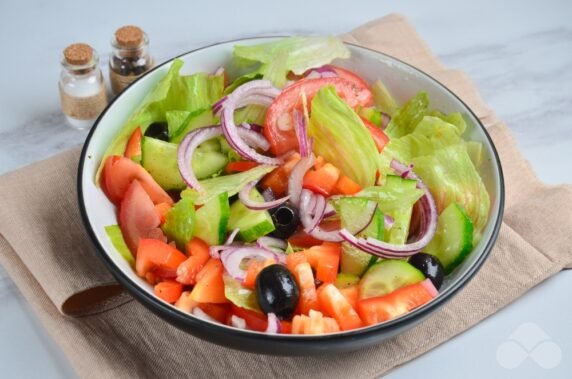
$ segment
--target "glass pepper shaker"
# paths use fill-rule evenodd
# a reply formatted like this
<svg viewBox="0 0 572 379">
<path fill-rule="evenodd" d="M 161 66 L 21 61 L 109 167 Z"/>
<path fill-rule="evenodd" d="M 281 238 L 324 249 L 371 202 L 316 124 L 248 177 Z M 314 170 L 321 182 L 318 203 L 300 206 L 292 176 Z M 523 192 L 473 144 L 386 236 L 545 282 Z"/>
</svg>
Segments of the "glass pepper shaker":
<svg viewBox="0 0 572 379">
<path fill-rule="evenodd" d="M 149 53 L 149 40 L 147 35 L 141 28 L 131 25 L 121 27 L 117 30 L 112 38 L 111 44 L 113 51 L 109 61 L 110 69 L 110 80 L 112 89 L 115 95 L 119 93 L 144 73 L 153 67 L 153 60 Z"/>
<path fill-rule="evenodd" d="M 66 116 L 66 120 L 71 127 L 81 130 L 91 127 L 99 115 L 107 105 L 107 96 L 102 73 L 98 65 L 99 59 L 96 51 L 92 49 L 89 45 L 82 43 L 77 43 L 69 46 L 63 51 L 63 56 L 61 61 L 62 69 L 59 82 L 59 88 L 62 111 Z"/>
</svg>

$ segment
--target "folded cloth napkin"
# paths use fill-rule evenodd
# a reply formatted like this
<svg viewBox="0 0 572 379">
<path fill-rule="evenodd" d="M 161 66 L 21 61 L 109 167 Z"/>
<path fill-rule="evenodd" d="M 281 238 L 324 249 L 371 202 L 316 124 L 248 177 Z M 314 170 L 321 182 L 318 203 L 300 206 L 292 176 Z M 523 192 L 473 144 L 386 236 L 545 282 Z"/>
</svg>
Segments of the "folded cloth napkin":
<svg viewBox="0 0 572 379">
<path fill-rule="evenodd" d="M 433 316 L 416 327 L 376 346 L 351 353 L 312 357 L 274 357 L 241 352 L 205 342 L 178 330 L 157 317 L 121 291 L 92 250 L 79 216 L 75 190 L 79 150 L 71 151 L 0 177 L 0 198 L 5 199 L 0 216 L 0 261 L 51 335 L 62 348 L 81 377 L 244 377 L 329 378 L 344 377 L 367 378 L 379 376 L 457 335 L 513 301 L 538 283 L 572 264 L 572 186 L 547 187 L 539 182 L 519 152 L 507 128 L 499 122 L 479 97 L 475 88 L 463 73 L 446 69 L 439 63 L 406 20 L 398 15 L 389 15 L 359 28 L 344 36 L 345 40 L 393 55 L 426 71 L 454 91 L 471 107 L 485 124 L 499 152 L 504 171 L 507 197 L 504 222 L 496 245 L 489 258 L 476 276 L 460 293 Z"/>
</svg>

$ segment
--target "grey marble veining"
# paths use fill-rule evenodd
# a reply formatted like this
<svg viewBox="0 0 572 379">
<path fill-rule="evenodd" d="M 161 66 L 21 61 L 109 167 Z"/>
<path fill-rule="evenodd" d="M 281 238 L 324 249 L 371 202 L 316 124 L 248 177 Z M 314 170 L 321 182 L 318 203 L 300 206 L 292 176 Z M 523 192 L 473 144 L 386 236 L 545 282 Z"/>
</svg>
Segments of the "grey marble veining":
<svg viewBox="0 0 572 379">
<path fill-rule="evenodd" d="M 116 27 L 128 23 L 140 24 L 151 36 L 151 49 L 158 62 L 206 44 L 248 36 L 316 33 L 323 34 L 339 34 L 387 13 L 398 12 L 407 16 L 440 59 L 449 67 L 462 69 L 474 80 L 486 102 L 513 131 L 524 154 L 530 161 L 540 178 L 549 183 L 572 183 L 572 172 L 568 163 L 572 157 L 572 126 L 570 120 L 572 105 L 572 3 L 568 0 L 518 1 L 483 0 L 472 2 L 457 2 L 444 0 L 396 2 L 331 0 L 327 2 L 292 0 L 286 3 L 253 0 L 240 3 L 231 1 L 203 2 L 174 1 L 143 4 L 135 1 L 111 2 L 25 0 L 0 2 L 0 46 L 4 54 L 0 64 L 0 174 L 10 171 L 81 144 L 88 132 L 68 129 L 60 112 L 57 86 L 60 51 L 69 43 L 82 40 L 91 43 L 100 53 L 101 62 L 106 72 L 109 37 Z M 486 377 L 528 377 L 565 378 L 572 370 L 572 300 L 561 295 L 572 287 L 572 272 L 563 272 L 539 286 L 507 308 L 449 342 L 396 370 L 388 376 L 395 378 L 426 377 Z M 3 378 L 49 378 L 74 377 L 71 368 L 29 309 L 4 270 L 0 268 L 0 363 Z M 542 328 L 559 347 L 564 357 L 556 369 L 542 369 L 530 359 L 515 369 L 503 368 L 496 354 L 498 348 L 519 325 L 532 322 Z"/>
</svg>

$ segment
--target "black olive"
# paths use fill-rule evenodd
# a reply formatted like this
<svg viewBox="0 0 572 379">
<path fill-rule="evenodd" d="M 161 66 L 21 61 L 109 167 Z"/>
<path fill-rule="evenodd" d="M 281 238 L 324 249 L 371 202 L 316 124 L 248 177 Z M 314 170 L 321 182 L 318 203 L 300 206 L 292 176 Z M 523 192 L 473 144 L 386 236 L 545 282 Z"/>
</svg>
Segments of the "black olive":
<svg viewBox="0 0 572 379">
<path fill-rule="evenodd" d="M 293 276 L 287 268 L 281 265 L 275 264 L 266 267 L 257 275 L 255 286 L 259 305 L 265 313 L 275 313 L 281 319 L 288 319 L 293 315 L 299 299 L 299 289 Z"/>
<path fill-rule="evenodd" d="M 444 276 L 444 270 L 442 265 L 438 258 L 432 255 L 425 253 L 417 253 L 409 258 L 409 263 L 421 271 L 425 276 L 425 277 L 430 279 L 436 289 L 440 288 L 442 284 Z"/>
<path fill-rule="evenodd" d="M 296 230 L 300 222 L 298 211 L 294 208 L 288 204 L 284 204 L 280 206 L 270 210 L 271 216 L 276 229 L 270 234 L 273 236 L 282 239 L 286 239 L 292 235 Z"/>
<path fill-rule="evenodd" d="M 169 135 L 168 126 L 166 122 L 154 122 L 148 126 L 144 134 L 147 137 L 153 138 L 165 141 L 169 141 Z"/>
</svg>

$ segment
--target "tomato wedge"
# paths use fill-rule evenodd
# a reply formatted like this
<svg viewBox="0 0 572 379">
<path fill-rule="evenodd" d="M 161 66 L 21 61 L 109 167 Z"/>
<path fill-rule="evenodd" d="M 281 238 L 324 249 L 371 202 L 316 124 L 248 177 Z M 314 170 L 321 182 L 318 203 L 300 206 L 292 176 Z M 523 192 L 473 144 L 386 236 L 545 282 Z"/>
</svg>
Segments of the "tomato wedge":
<svg viewBox="0 0 572 379">
<path fill-rule="evenodd" d="M 194 285 L 196 282 L 198 273 L 201 271 L 210 258 L 209 247 L 205 242 L 198 238 L 193 238 L 187 243 L 186 248 L 187 253 L 189 256 L 177 269 L 177 281 L 186 285 Z"/>
<path fill-rule="evenodd" d="M 166 193 L 146 170 L 141 166 L 130 159 L 125 157 L 116 155 L 108 157 L 104 166 L 102 179 L 105 181 L 104 188 L 109 199 L 117 205 L 120 204 L 129 186 L 135 178 L 138 180 L 153 202 L 155 204 L 166 203 L 172 206 L 173 202 L 170 196 Z"/>
<path fill-rule="evenodd" d="M 130 250 L 135 256 L 137 252 L 140 238 L 149 238 L 158 234 L 161 219 L 152 201 L 138 180 L 133 180 L 126 192 L 119 209 L 119 225 L 126 243 Z"/>
<path fill-rule="evenodd" d="M 220 259 L 211 258 L 197 275 L 197 281 L 191 293 L 191 299 L 200 303 L 227 303 L 228 301 L 225 296 L 224 289 L 223 273 L 224 269 Z"/>
<path fill-rule="evenodd" d="M 340 175 L 340 171 L 336 167 L 329 163 L 326 163 L 318 169 L 314 170 L 309 170 L 305 175 L 303 179 L 303 188 L 310 190 L 315 193 L 321 194 L 328 197 L 332 194 L 339 179 Z"/>
<path fill-rule="evenodd" d="M 169 280 L 165 281 L 159 283 L 154 286 L 154 291 L 157 296 L 163 300 L 167 302 L 172 304 L 176 302 L 180 297 L 183 291 L 183 285 L 175 281 Z"/>
<path fill-rule="evenodd" d="M 327 283 L 332 283 L 335 281 L 338 271 L 341 253 L 341 246 L 339 243 L 329 242 L 325 242 L 321 245 L 312 247 L 304 251 L 304 253 L 309 263 L 316 271 L 316 278 L 322 282 Z"/>
<path fill-rule="evenodd" d="M 370 133 L 378 150 L 378 152 L 382 152 L 384 147 L 389 141 L 389 137 L 385 134 L 381 128 L 375 125 L 366 119 L 361 116 L 361 119 L 366 127 Z"/>
<path fill-rule="evenodd" d="M 300 107 L 302 103 L 301 94 L 304 93 L 309 103 L 318 90 L 327 85 L 332 85 L 336 88 L 337 92 L 351 107 L 362 106 L 369 106 L 373 104 L 373 95 L 365 82 L 355 74 L 349 75 L 345 77 L 333 77 L 313 79 L 302 79 L 288 87 L 275 99 L 268 109 L 265 122 L 265 126 L 263 130 L 264 134 L 271 146 L 270 150 L 275 155 L 280 155 L 298 148 L 298 143 L 291 115 L 292 110 Z"/>
<path fill-rule="evenodd" d="M 233 304 L 231 308 L 232 313 L 237 316 L 245 320 L 248 329 L 263 332 L 267 329 L 268 323 L 267 316 L 262 313 L 249 310 L 237 306 Z"/>
<path fill-rule="evenodd" d="M 310 264 L 306 262 L 297 265 L 294 270 L 293 274 L 298 285 L 300 292 L 298 307 L 296 307 L 300 311 L 295 313 L 309 314 L 307 313 L 311 310 L 316 310 L 319 308 L 314 277 Z"/>
<path fill-rule="evenodd" d="M 227 174 L 238 173 L 242 172 L 247 171 L 259 165 L 257 162 L 247 161 L 236 161 L 234 162 L 229 162 L 225 168 L 225 171 Z"/>
</svg>

